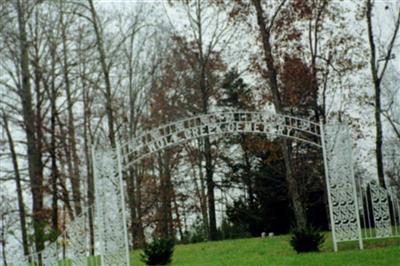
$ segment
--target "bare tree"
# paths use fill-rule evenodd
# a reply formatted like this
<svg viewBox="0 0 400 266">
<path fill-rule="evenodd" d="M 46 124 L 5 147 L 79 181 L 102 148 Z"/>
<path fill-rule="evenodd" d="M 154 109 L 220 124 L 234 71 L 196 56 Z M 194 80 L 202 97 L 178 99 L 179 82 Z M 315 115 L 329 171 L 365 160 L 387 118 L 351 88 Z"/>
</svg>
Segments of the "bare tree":
<svg viewBox="0 0 400 266">
<path fill-rule="evenodd" d="M 68 25 L 65 18 L 65 8 L 64 3 L 59 3 L 59 16 L 60 32 L 62 43 L 62 60 L 63 76 L 65 87 L 65 92 L 67 100 L 67 106 L 68 118 L 67 120 L 68 142 L 72 164 L 71 175 L 70 177 L 72 186 L 72 190 L 76 216 L 80 215 L 82 211 L 81 202 L 80 173 L 79 166 L 79 159 L 77 149 L 75 127 L 75 121 L 74 117 L 73 108 L 74 103 L 72 97 L 72 92 L 70 78 L 70 67 L 68 46 L 68 42 L 67 29 Z M 70 18 L 69 23 L 75 21 Z"/>
<path fill-rule="evenodd" d="M 230 24 L 223 11 L 220 6 L 198 0 L 190 2 L 183 1 L 183 8 L 188 21 L 189 31 L 189 37 L 180 39 L 178 34 L 177 43 L 180 48 L 184 58 L 187 62 L 188 66 L 193 73 L 191 83 L 187 83 L 187 86 L 195 89 L 194 96 L 190 95 L 191 91 L 183 92 L 187 99 L 187 109 L 190 114 L 204 113 L 205 114 L 211 111 L 212 103 L 212 98 L 216 96 L 218 83 L 218 72 L 224 68 L 222 60 L 220 56 L 232 41 L 235 31 L 235 27 Z M 213 146 L 208 136 L 202 139 L 203 159 L 205 163 L 205 176 L 207 191 L 208 221 L 208 236 L 209 240 L 217 240 L 217 228 L 215 204 L 215 190 L 214 171 L 215 163 L 213 160 Z M 189 45 L 190 41 L 193 46 Z"/>
<path fill-rule="evenodd" d="M 375 91 L 375 113 L 376 135 L 376 155 L 378 179 L 381 186 L 386 187 L 384 174 L 383 155 L 382 149 L 383 139 L 382 123 L 381 114 L 382 116 L 381 87 L 382 81 L 388 66 L 390 60 L 392 56 L 393 48 L 399 31 L 400 23 L 400 6 L 397 12 L 397 18 L 395 22 L 394 29 L 389 42 L 386 47 L 383 53 L 383 59 L 378 58 L 377 51 L 376 36 L 374 35 L 373 20 L 373 8 L 374 4 L 372 0 L 366 0 L 366 19 L 368 31 L 368 37 L 370 49 L 370 66 L 373 84 Z M 381 68 L 378 63 L 383 63 Z"/>
<path fill-rule="evenodd" d="M 275 20 L 282 8 L 286 4 L 286 0 L 280 1 L 275 11 L 268 21 L 266 21 L 265 14 L 260 0 L 251 0 L 255 8 L 257 16 L 257 22 L 263 47 L 265 63 L 268 69 L 268 77 L 269 85 L 273 98 L 273 102 L 275 109 L 278 113 L 284 113 L 283 106 L 278 83 L 278 71 L 273 54 L 271 42 L 271 32 L 274 26 Z M 291 143 L 287 140 L 282 140 L 282 150 L 286 168 L 286 177 L 288 185 L 288 188 L 296 220 L 298 226 L 303 227 L 307 224 L 306 212 L 299 190 L 300 187 L 293 173 L 291 155 Z"/>
<path fill-rule="evenodd" d="M 40 142 L 37 130 L 41 125 L 37 125 L 37 120 L 35 116 L 35 112 L 33 106 L 30 78 L 30 73 L 29 42 L 27 38 L 26 26 L 29 12 L 28 3 L 22 0 L 18 0 L 16 3 L 16 9 L 18 17 L 19 43 L 20 50 L 19 59 L 20 57 L 19 63 L 21 71 L 21 85 L 19 89 L 19 93 L 22 105 L 22 114 L 24 122 L 24 128 L 26 133 L 27 143 L 28 164 L 31 187 L 32 198 L 33 224 L 35 235 L 35 242 L 36 250 L 41 251 L 44 247 L 44 237 L 43 225 L 41 217 L 41 213 L 43 209 L 43 166 L 40 147 L 38 144 Z"/>
<path fill-rule="evenodd" d="M 111 146 L 116 147 L 115 123 L 114 114 L 112 103 L 112 91 L 110 77 L 110 69 L 111 67 L 110 62 L 107 61 L 107 57 L 105 48 L 104 43 L 104 37 L 102 28 L 94 5 L 92 0 L 88 0 L 91 17 L 91 22 L 95 33 L 96 39 L 96 46 L 98 51 L 100 63 L 102 72 L 104 76 L 105 90 L 104 94 L 106 103 L 105 102 L 108 121 L 108 135 Z"/>
<path fill-rule="evenodd" d="M 29 247 L 27 231 L 25 205 L 23 196 L 22 185 L 21 177 L 18 163 L 17 154 L 16 154 L 14 141 L 9 128 L 7 115 L 3 109 L 2 112 L 2 117 L 3 121 L 2 125 L 5 130 L 7 135 L 12 162 L 14 170 L 18 204 L 18 209 L 20 224 L 22 238 L 22 242 L 24 255 L 29 255 Z"/>
</svg>

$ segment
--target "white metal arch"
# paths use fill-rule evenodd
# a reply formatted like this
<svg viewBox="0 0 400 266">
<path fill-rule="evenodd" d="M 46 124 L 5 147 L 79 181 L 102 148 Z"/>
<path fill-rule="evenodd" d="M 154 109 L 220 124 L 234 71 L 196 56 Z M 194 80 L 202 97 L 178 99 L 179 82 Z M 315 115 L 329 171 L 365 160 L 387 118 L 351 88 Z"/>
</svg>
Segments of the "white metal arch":
<svg viewBox="0 0 400 266">
<path fill-rule="evenodd" d="M 94 156 L 94 164 L 97 169 L 96 180 L 96 211 L 98 220 L 104 220 L 104 212 L 114 212 L 106 216 L 115 218 L 103 223 L 98 227 L 102 228 L 112 225 L 119 232 L 123 231 L 124 235 L 102 233 L 103 229 L 100 229 L 100 237 L 103 243 L 102 252 L 102 261 L 111 261 L 115 263 L 113 256 L 106 253 L 107 247 L 112 247 L 114 253 L 118 251 L 125 251 L 127 265 L 129 265 L 129 254 L 126 224 L 126 215 L 122 173 L 133 164 L 150 155 L 160 150 L 195 139 L 208 136 L 241 133 L 250 133 L 263 134 L 275 137 L 283 137 L 306 143 L 321 149 L 323 154 L 333 240 L 335 250 L 337 250 L 337 242 L 359 240 L 361 249 L 363 248 L 361 234 L 360 220 L 357 214 L 358 210 L 356 189 L 354 183 L 354 175 L 352 169 L 352 152 L 351 137 L 346 126 L 342 124 L 327 124 L 327 135 L 322 124 L 307 119 L 295 117 L 289 115 L 264 112 L 258 112 L 236 111 L 237 112 L 218 112 L 199 115 L 163 125 L 157 128 L 142 132 L 135 138 L 112 149 L 100 152 Z M 112 200 L 104 202 L 105 196 Z M 123 241 L 125 246 L 120 246 Z M 340 200 L 341 204 L 337 204 Z"/>
<path fill-rule="evenodd" d="M 112 149 L 92 151 L 92 157 L 95 181 L 96 202 L 94 207 L 96 224 L 95 230 L 96 246 L 96 254 L 100 255 L 102 265 L 130 265 L 129 246 L 126 219 L 123 173 L 128 167 L 149 155 L 166 148 L 184 143 L 191 140 L 208 136 L 241 133 L 263 134 L 274 137 L 283 137 L 306 143 L 321 149 L 323 154 L 334 249 L 337 250 L 337 242 L 359 240 L 362 249 L 362 242 L 360 222 L 358 215 L 357 197 L 352 166 L 352 150 L 351 137 L 346 126 L 342 124 L 329 124 L 325 126 L 309 119 L 300 118 L 287 115 L 265 112 L 257 112 L 237 111 L 235 112 L 218 112 L 199 115 L 167 124 L 151 130 L 141 132 L 137 137 Z M 85 254 L 87 254 L 87 237 L 83 228 L 84 224 L 80 219 L 76 219 L 68 228 L 69 241 L 74 247 L 68 256 L 73 265 L 85 265 Z M 58 263 L 59 251 L 55 245 L 51 245 L 42 253 L 47 265 Z"/>
<path fill-rule="evenodd" d="M 120 149 L 124 150 L 128 149 L 128 153 L 124 153 L 124 161 L 129 163 L 124 165 L 124 168 L 160 150 L 187 142 L 191 140 L 208 136 L 238 133 L 244 133 L 263 134 L 275 137 L 284 137 L 309 144 L 318 148 L 322 148 L 321 141 L 321 128 L 319 123 L 314 122 L 309 119 L 300 118 L 287 115 L 262 112 L 235 111 L 237 112 L 218 112 L 199 115 L 174 122 L 146 131 L 139 133 L 138 136 L 123 144 Z"/>
<path fill-rule="evenodd" d="M 337 248 L 337 242 L 359 240 L 359 247 L 363 249 L 360 220 L 357 214 L 358 208 L 352 161 L 352 140 L 347 126 L 341 123 L 327 125 L 328 134 L 324 129 L 322 122 L 318 123 L 308 119 L 296 117 L 284 114 L 265 112 L 232 111 L 230 112 L 217 112 L 199 115 L 166 124 L 151 130 L 140 132 L 138 136 L 116 148 L 119 159 L 120 171 L 124 171 L 133 164 L 150 155 L 165 148 L 181 144 L 191 140 L 208 136 L 239 133 L 245 133 L 262 134 L 275 137 L 283 137 L 306 143 L 321 149 L 323 155 L 327 188 L 333 239 L 335 252 Z"/>
</svg>

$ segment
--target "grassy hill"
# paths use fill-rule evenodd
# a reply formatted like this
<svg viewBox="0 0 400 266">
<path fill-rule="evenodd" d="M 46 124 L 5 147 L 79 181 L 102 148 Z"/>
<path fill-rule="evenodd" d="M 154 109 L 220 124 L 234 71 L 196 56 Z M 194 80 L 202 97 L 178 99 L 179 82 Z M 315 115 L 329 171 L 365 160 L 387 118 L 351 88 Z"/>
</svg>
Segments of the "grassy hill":
<svg viewBox="0 0 400 266">
<path fill-rule="evenodd" d="M 348 243 L 338 246 L 342 250 L 337 253 L 332 252 L 332 248 L 331 239 L 328 238 L 320 253 L 296 254 L 289 244 L 289 236 L 277 236 L 270 238 L 255 238 L 202 243 L 185 245 L 176 245 L 172 265 L 183 265 L 187 266 L 196 265 L 202 266 L 211 265 L 215 266 L 252 265 L 268 265 L 325 266 L 333 265 L 338 266 L 377 265 L 381 266 L 386 265 L 400 266 L 400 239 L 390 239 L 366 242 L 366 249 L 362 251 L 357 250 L 357 243 Z M 133 265 L 144 265 L 139 258 L 140 251 L 135 251 L 132 256 Z"/>
</svg>

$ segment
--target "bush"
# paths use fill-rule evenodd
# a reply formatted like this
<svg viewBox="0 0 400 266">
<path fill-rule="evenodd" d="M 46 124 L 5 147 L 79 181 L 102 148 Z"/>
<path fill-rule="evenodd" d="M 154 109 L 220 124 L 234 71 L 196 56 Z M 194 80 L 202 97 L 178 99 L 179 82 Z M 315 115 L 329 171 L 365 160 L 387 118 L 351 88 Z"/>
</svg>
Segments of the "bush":
<svg viewBox="0 0 400 266">
<path fill-rule="evenodd" d="M 151 243 L 147 244 L 145 244 L 144 249 L 144 253 L 141 254 L 141 260 L 148 265 L 166 265 L 170 263 L 171 263 L 173 251 L 174 251 L 174 246 L 175 244 L 173 239 L 154 239 Z"/>
<path fill-rule="evenodd" d="M 251 237 L 251 234 L 250 234 L 245 226 L 241 224 L 235 224 L 231 222 L 226 219 L 223 219 L 221 225 L 218 229 L 218 239 L 223 239 L 221 240 L 229 239 L 246 238 Z"/>
<path fill-rule="evenodd" d="M 194 223 L 191 231 L 189 234 L 189 239 L 190 243 L 196 243 L 203 242 L 207 241 L 208 237 L 208 231 L 206 225 L 203 223 L 201 218 L 199 217 L 197 217 Z"/>
<path fill-rule="evenodd" d="M 322 245 L 325 240 L 325 236 L 318 230 L 312 227 L 307 227 L 303 228 L 296 228 L 292 230 L 292 237 L 290 241 L 291 246 L 299 253 L 304 252 L 311 252 L 313 251 L 317 252 L 320 250 L 320 246 Z"/>
</svg>

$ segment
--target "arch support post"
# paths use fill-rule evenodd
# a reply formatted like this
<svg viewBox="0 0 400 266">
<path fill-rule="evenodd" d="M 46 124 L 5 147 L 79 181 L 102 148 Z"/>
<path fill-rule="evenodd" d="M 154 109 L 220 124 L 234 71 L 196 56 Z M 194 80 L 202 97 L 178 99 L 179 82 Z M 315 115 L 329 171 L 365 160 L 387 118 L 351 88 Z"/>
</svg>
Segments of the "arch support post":
<svg viewBox="0 0 400 266">
<path fill-rule="evenodd" d="M 320 130 L 321 142 L 323 157 L 324 168 L 325 174 L 325 179 L 327 196 L 328 200 L 330 224 L 331 231 L 334 251 L 337 252 L 338 250 L 337 242 L 336 241 L 335 222 L 333 218 L 333 209 L 332 204 L 330 187 L 329 180 L 329 176 L 328 163 L 326 149 L 325 134 L 324 129 L 324 125 L 322 120 L 320 120 Z"/>
<path fill-rule="evenodd" d="M 100 261 L 101 265 L 104 265 L 104 234 L 103 221 L 98 221 L 102 215 L 101 207 L 102 205 L 100 192 L 98 187 L 99 169 L 100 168 L 99 163 L 97 160 L 96 152 L 94 147 L 92 147 L 91 152 L 92 156 L 93 172 L 94 183 L 95 205 L 95 219 L 96 217 L 98 224 L 95 236 L 96 235 L 98 239 L 99 243 L 99 247 L 100 253 L 99 251 Z M 95 252 L 97 252 L 97 250 L 95 247 Z"/>
<path fill-rule="evenodd" d="M 122 159 L 121 148 L 118 146 L 117 148 L 93 151 L 93 161 L 95 181 L 95 192 L 96 198 L 95 202 L 96 216 L 96 227 L 95 234 L 99 248 L 99 253 L 102 265 L 125 266 L 130 266 L 128 238 L 126 221 L 125 202 L 123 179 Z"/>
<path fill-rule="evenodd" d="M 117 158 L 117 163 L 119 180 L 120 188 L 120 193 L 121 207 L 123 223 L 123 229 L 125 249 L 125 255 L 127 266 L 130 266 L 129 245 L 128 237 L 127 224 L 126 210 L 125 201 L 125 195 L 123 182 L 122 163 L 122 151 L 119 143 L 118 141 L 116 146 Z"/>
<path fill-rule="evenodd" d="M 333 246 L 335 251 L 338 251 L 338 242 L 355 241 L 359 241 L 359 249 L 363 250 L 363 243 L 357 193 L 352 160 L 352 139 L 347 125 L 343 123 L 331 123 L 324 125 L 320 122 L 322 148 L 323 152 L 325 174 L 327 189 L 331 227 L 332 231 Z"/>
</svg>

